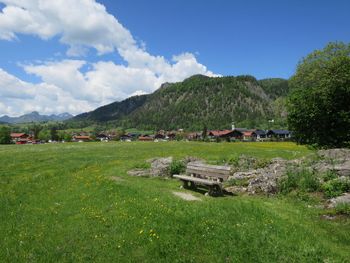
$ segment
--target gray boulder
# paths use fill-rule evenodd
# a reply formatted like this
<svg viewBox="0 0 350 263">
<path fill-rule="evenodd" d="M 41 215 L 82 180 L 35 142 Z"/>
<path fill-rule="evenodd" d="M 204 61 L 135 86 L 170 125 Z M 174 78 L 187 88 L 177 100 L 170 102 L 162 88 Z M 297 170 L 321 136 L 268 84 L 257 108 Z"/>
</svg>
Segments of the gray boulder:
<svg viewBox="0 0 350 263">
<path fill-rule="evenodd" d="M 333 198 L 329 200 L 329 204 L 328 207 L 333 208 L 337 206 L 339 204 L 350 204 L 350 193 L 344 193 L 344 194 L 335 198 Z"/>
<path fill-rule="evenodd" d="M 321 157 L 327 159 L 335 160 L 343 162 L 347 160 L 350 160 L 350 149 L 342 148 L 335 148 L 337 149 L 319 150 L 317 154 Z"/>
<path fill-rule="evenodd" d="M 173 160 L 173 157 L 169 157 L 165 158 L 154 158 L 146 161 L 150 163 L 151 163 L 151 167 L 149 171 L 149 174 L 153 176 L 170 176 L 170 166 Z"/>
</svg>

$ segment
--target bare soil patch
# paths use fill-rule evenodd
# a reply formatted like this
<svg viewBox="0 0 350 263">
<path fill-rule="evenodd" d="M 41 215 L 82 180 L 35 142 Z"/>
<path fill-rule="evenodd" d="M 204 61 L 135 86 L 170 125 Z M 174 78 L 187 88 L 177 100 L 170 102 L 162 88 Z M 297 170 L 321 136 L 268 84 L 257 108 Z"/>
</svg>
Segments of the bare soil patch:
<svg viewBox="0 0 350 263">
<path fill-rule="evenodd" d="M 173 192 L 173 194 L 187 201 L 202 201 L 201 199 L 189 193 L 177 192 Z"/>
</svg>

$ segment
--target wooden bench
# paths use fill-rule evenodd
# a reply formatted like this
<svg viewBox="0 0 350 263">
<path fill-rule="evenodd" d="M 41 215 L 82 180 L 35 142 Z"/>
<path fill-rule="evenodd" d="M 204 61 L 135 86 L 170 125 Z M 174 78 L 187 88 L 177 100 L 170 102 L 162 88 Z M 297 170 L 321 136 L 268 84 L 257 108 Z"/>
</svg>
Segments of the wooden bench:
<svg viewBox="0 0 350 263">
<path fill-rule="evenodd" d="M 230 167 L 225 166 L 211 165 L 195 162 L 197 163 L 188 163 L 186 170 L 186 175 L 173 175 L 173 177 L 178 179 L 183 182 L 183 187 L 187 189 L 194 189 L 200 186 L 204 186 L 209 188 L 208 194 L 211 196 L 222 195 L 222 183 L 227 180 L 230 175 Z"/>
</svg>

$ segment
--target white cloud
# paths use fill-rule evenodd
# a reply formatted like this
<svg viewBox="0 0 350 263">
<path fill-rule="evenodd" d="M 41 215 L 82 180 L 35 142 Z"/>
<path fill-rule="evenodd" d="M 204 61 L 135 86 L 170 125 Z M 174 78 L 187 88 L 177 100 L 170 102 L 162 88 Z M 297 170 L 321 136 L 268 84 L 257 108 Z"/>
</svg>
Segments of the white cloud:
<svg viewBox="0 0 350 263">
<path fill-rule="evenodd" d="M 68 59 L 59 61 L 25 65 L 24 69 L 29 74 L 34 74 L 42 79 L 41 86 L 46 87 L 55 87 L 56 94 L 70 96 L 72 101 L 86 102 L 78 112 L 74 108 L 71 112 L 76 113 L 117 100 L 123 99 L 132 95 L 152 92 L 164 82 L 176 82 L 195 74 L 202 74 L 210 76 L 216 76 L 204 66 L 199 63 L 194 55 L 190 53 L 184 53 L 173 57 L 171 62 L 162 56 L 154 56 L 148 53 L 144 42 L 137 43 L 129 31 L 113 16 L 107 12 L 104 6 L 92 0 L 57 0 L 53 1 L 41 0 L 0 0 L 5 6 L 0 14 L 0 39 L 11 41 L 18 38 L 21 34 L 35 35 L 44 40 L 58 35 L 61 43 L 68 45 L 67 55 L 77 57 L 85 56 L 90 48 L 95 49 L 99 55 L 117 51 L 127 65 L 118 65 L 113 62 L 99 62 L 91 64 L 86 60 L 76 60 Z M 47 94 L 42 89 L 38 89 L 38 85 L 32 85 L 31 92 L 41 92 L 41 95 L 30 93 L 20 93 L 16 88 L 14 92 L 9 88 L 0 88 L 7 100 L 14 97 L 29 96 L 21 99 L 29 101 L 34 98 L 41 99 L 40 103 L 44 103 L 43 94 Z M 80 69 L 86 65 L 92 65 L 91 69 L 84 72 Z M 20 82 L 25 86 L 30 84 L 21 81 L 12 76 L 14 82 Z M 11 87 L 11 82 L 7 80 L 7 87 Z M 63 111 L 70 111 L 62 106 Z M 51 109 L 45 108 L 46 112 Z M 53 107 L 57 110 L 58 106 Z"/>
<path fill-rule="evenodd" d="M 15 116 L 33 111 L 38 111 L 41 113 L 50 114 L 54 113 L 69 112 L 76 114 L 81 112 L 90 110 L 94 104 L 85 100 L 81 100 L 73 98 L 70 93 L 63 90 L 57 86 L 45 83 L 34 84 L 23 81 L 8 73 L 0 68 L 0 113 Z"/>
</svg>

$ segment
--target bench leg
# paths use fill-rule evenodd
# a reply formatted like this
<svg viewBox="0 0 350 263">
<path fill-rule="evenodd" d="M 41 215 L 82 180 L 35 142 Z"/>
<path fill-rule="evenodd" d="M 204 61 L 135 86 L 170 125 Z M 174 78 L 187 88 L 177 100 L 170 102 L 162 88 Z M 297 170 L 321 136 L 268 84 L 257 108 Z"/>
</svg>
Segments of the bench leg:
<svg viewBox="0 0 350 263">
<path fill-rule="evenodd" d="M 182 180 L 183 184 L 183 188 L 185 189 L 189 189 L 188 181 L 184 180 Z"/>
<path fill-rule="evenodd" d="M 190 182 L 190 188 L 192 189 L 196 189 L 196 184 L 194 182 Z"/>
<path fill-rule="evenodd" d="M 218 185 L 211 185 L 213 186 L 209 186 L 209 190 L 208 195 L 211 196 L 222 196 L 223 194 L 222 188 Z"/>
</svg>

